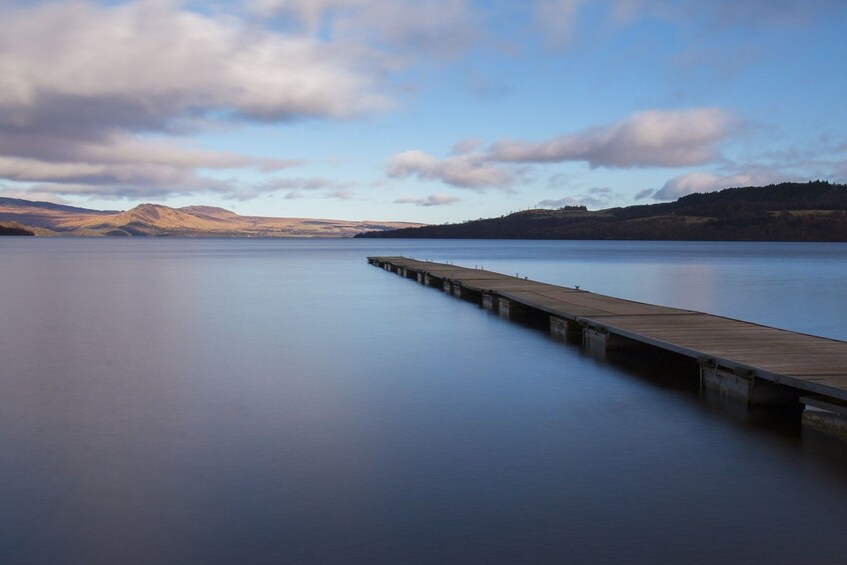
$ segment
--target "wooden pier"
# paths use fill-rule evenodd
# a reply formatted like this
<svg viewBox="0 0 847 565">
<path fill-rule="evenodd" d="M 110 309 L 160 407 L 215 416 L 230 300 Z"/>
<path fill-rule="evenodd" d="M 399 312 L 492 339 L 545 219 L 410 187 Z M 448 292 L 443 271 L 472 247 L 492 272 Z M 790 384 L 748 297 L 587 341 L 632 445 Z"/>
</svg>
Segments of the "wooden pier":
<svg viewBox="0 0 847 565">
<path fill-rule="evenodd" d="M 573 288 L 563 287 L 479 269 L 399 257 L 368 257 L 368 263 L 477 303 L 505 318 L 535 320 L 548 326 L 552 335 L 561 338 L 578 337 L 587 349 L 594 351 L 637 348 L 657 348 L 691 358 L 697 362 L 702 385 L 753 404 L 763 404 L 801 401 L 807 406 L 803 421 L 847 436 L 847 342 L 793 332 L 699 312 L 630 301 Z"/>
</svg>

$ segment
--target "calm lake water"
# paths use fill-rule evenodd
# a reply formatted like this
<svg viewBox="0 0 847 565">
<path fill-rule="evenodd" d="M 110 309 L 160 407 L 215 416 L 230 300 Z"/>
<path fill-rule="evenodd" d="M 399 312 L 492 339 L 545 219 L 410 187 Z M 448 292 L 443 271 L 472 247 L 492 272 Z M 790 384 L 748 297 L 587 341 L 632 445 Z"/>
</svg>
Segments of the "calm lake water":
<svg viewBox="0 0 847 565">
<path fill-rule="evenodd" d="M 647 242 L 334 241 L 0 238 L 0 559 L 1 563 L 752 563 L 843 563 L 847 550 L 847 446 L 801 428 L 796 414 L 756 411 L 706 395 L 674 368 L 591 359 L 577 346 L 558 343 L 543 333 L 501 320 L 478 307 L 367 265 L 365 256 L 398 254 L 474 266 L 643 301 L 704 311 L 847 340 L 847 245 Z"/>
</svg>

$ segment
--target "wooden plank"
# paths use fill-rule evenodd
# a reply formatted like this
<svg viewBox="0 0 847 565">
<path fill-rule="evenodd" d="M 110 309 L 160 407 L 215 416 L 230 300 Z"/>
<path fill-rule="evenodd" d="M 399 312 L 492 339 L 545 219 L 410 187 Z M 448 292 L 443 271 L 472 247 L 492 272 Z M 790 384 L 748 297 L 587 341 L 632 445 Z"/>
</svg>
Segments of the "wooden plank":
<svg viewBox="0 0 847 565">
<path fill-rule="evenodd" d="M 622 314 L 639 315 L 654 314 L 661 315 L 691 313 L 689 311 L 636 302 L 583 291 L 579 291 L 563 293 L 553 293 L 532 291 L 528 292 L 513 291 L 505 294 L 517 301 L 542 302 L 553 305 L 564 313 L 576 313 L 578 309 L 583 308 L 593 309 L 599 312 L 610 314 Z"/>
</svg>

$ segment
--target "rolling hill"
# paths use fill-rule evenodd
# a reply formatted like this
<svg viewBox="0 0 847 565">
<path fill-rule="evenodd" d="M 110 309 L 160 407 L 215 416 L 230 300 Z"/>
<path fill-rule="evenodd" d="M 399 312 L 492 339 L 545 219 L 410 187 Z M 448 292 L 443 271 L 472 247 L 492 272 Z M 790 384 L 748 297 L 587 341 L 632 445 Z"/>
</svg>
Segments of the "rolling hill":
<svg viewBox="0 0 847 565">
<path fill-rule="evenodd" d="M 171 236 L 194 237 L 350 237 L 364 231 L 394 229 L 422 225 L 400 222 L 345 221 L 341 220 L 242 216 L 226 209 L 207 206 L 192 206 L 177 208 L 154 204 L 142 204 L 127 211 L 103 211 L 11 198 L 0 198 L 0 224 L 33 232 L 40 236 Z"/>
</svg>

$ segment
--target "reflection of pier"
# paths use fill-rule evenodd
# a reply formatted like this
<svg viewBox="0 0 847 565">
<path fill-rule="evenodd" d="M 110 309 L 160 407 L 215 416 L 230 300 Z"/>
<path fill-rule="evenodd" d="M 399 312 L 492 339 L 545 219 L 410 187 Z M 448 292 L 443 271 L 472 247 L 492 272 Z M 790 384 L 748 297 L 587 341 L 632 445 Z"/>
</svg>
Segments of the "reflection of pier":
<svg viewBox="0 0 847 565">
<path fill-rule="evenodd" d="M 580 339 L 587 350 L 601 354 L 610 349 L 660 349 L 697 360 L 702 385 L 751 404 L 804 402 L 804 423 L 847 436 L 847 342 L 792 332 L 698 312 L 636 302 L 478 269 L 398 257 L 368 257 L 369 263 L 476 303 L 506 319 L 545 325 L 554 337 Z"/>
</svg>

